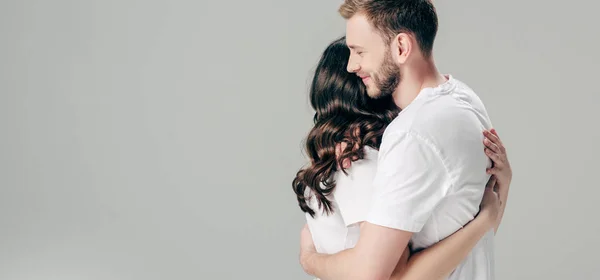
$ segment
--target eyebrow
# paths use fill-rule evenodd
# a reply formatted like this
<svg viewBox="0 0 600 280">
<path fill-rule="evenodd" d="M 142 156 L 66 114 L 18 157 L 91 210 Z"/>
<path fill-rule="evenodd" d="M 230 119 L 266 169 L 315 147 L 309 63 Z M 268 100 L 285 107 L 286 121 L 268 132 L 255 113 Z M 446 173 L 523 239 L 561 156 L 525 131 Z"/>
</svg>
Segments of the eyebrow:
<svg viewBox="0 0 600 280">
<path fill-rule="evenodd" d="M 362 47 L 354 45 L 348 45 L 348 48 L 353 49 L 362 49 Z"/>
</svg>

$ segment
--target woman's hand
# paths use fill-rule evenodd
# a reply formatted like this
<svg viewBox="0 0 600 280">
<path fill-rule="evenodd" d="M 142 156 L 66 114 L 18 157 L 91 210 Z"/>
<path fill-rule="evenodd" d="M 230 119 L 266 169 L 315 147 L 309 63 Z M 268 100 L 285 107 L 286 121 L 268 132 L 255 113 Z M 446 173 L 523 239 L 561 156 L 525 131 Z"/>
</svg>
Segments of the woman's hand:
<svg viewBox="0 0 600 280">
<path fill-rule="evenodd" d="M 485 138 L 483 141 L 486 155 L 491 159 L 493 163 L 492 168 L 487 169 L 488 174 L 492 175 L 490 179 L 491 181 L 493 177 L 496 181 L 496 183 L 493 187 L 493 192 L 498 195 L 499 202 L 501 203 L 500 211 L 497 215 L 496 223 L 494 226 L 495 231 L 497 231 L 503 217 L 508 197 L 509 188 L 512 180 L 512 169 L 508 160 L 506 150 L 495 129 L 491 129 L 490 131 L 483 131 Z M 489 189 L 485 191 L 489 194 Z"/>
<path fill-rule="evenodd" d="M 500 187 L 506 186 L 506 187 L 510 185 L 512 178 L 512 170 L 509 162 L 507 156 L 506 150 L 495 129 L 491 129 L 490 131 L 486 130 L 483 133 L 485 137 L 483 142 L 485 146 L 485 153 L 493 162 L 492 168 L 487 169 L 487 174 L 493 175 L 497 178 L 497 182 Z"/>
</svg>

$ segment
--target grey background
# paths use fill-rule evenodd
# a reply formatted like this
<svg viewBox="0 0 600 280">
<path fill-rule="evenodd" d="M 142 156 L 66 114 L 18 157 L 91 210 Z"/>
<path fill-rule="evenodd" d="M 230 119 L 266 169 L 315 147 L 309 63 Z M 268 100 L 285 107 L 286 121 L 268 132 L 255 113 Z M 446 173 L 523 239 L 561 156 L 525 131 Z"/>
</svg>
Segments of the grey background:
<svg viewBox="0 0 600 280">
<path fill-rule="evenodd" d="M 335 11 L 341 1 L 306 0 L 206 1 L 67 1 L 1 0 L 0 5 L 0 279 L 14 280 L 29 279 L 309 279 L 297 263 L 299 231 L 304 221 L 291 190 L 291 179 L 304 161 L 301 151 L 302 140 L 310 126 L 312 113 L 307 102 L 307 84 L 318 57 L 328 42 L 344 33 L 344 22 Z M 600 274 L 597 268 L 600 228 L 593 215 L 599 202 L 598 163 L 598 73 L 600 41 L 596 14 L 600 5 L 593 1 L 436 1 L 441 24 L 435 52 L 440 69 L 468 83 L 480 94 L 506 146 L 515 173 L 506 215 L 497 239 L 497 279 L 598 279 Z"/>
</svg>

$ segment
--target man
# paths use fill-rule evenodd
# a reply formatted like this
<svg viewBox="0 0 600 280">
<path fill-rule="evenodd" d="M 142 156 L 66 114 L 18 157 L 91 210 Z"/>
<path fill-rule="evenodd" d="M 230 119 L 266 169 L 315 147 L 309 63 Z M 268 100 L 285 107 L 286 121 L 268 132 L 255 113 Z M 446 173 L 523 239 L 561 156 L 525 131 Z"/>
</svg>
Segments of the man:
<svg viewBox="0 0 600 280">
<path fill-rule="evenodd" d="M 435 66 L 432 51 L 438 23 L 436 12 L 431 2 L 426 0 L 346 0 L 339 11 L 346 20 L 346 40 L 351 52 L 347 70 L 362 78 L 370 97 L 375 98 L 391 95 L 402 111 L 385 132 L 379 153 L 377 174 L 374 183 L 375 193 L 368 219 L 360 225 L 360 237 L 353 248 L 333 255 L 317 254 L 309 234 L 303 234 L 301 242 L 301 263 L 306 272 L 322 279 L 389 279 L 392 272 L 396 275 L 401 266 L 396 267 L 403 252 L 410 242 L 415 250 L 426 248 L 452 234 L 473 219 L 477 212 L 489 175 L 485 171 L 491 164 L 481 148 L 482 131 L 492 127 L 484 106 L 475 93 L 463 83 L 448 75 L 441 75 Z M 494 279 L 493 231 L 485 236 L 451 275 L 448 279 Z M 506 194 L 500 194 L 501 201 L 506 201 Z"/>
</svg>

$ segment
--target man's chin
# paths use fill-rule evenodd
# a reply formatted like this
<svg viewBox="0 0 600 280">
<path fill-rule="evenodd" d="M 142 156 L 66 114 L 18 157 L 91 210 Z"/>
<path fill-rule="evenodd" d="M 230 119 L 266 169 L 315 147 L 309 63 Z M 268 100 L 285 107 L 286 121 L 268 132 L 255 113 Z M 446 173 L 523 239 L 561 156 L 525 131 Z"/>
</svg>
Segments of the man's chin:
<svg viewBox="0 0 600 280">
<path fill-rule="evenodd" d="M 367 91 L 367 95 L 371 98 L 374 99 L 378 99 L 382 96 L 381 95 L 380 91 Z"/>
</svg>

